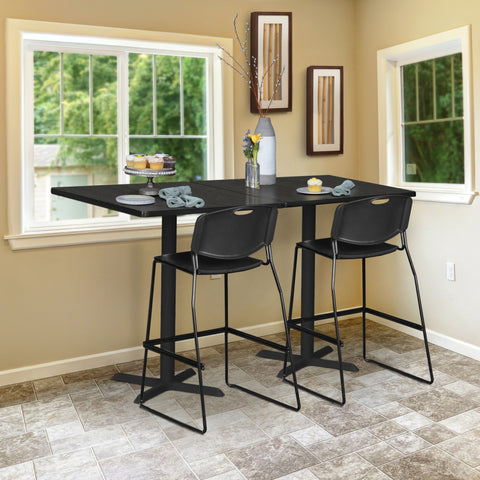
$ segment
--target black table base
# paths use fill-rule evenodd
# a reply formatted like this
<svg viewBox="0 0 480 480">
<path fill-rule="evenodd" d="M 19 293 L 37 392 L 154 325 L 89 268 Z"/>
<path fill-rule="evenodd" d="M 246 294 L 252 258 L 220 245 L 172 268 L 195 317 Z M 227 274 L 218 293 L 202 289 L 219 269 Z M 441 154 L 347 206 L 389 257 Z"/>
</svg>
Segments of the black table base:
<svg viewBox="0 0 480 480">
<path fill-rule="evenodd" d="M 145 385 L 152 388 L 144 392 L 144 402 L 166 391 L 170 390 L 198 394 L 200 393 L 200 385 L 183 383 L 186 380 L 197 374 L 193 369 L 188 369 L 176 375 L 169 381 L 160 380 L 156 378 L 148 377 L 145 380 Z M 142 376 L 123 373 L 117 373 L 110 380 L 134 384 L 141 385 L 142 381 Z M 206 395 L 218 397 L 223 397 L 224 395 L 223 391 L 215 387 L 204 386 L 204 394 Z M 139 403 L 139 395 L 135 398 L 135 403 Z"/>
<path fill-rule="evenodd" d="M 293 362 L 293 367 L 296 372 L 303 368 L 310 366 L 314 366 L 339 370 L 339 365 L 338 361 L 324 359 L 323 357 L 334 351 L 330 346 L 326 346 L 313 353 L 313 355 L 309 357 L 301 355 L 292 354 Z M 284 355 L 278 352 L 274 352 L 269 350 L 263 350 L 257 353 L 257 356 L 262 358 L 278 360 L 284 360 Z M 354 372 L 359 371 L 358 367 L 351 363 L 342 362 L 343 370 Z M 286 369 L 286 376 L 290 375 L 292 372 L 292 366 L 288 366 Z M 283 377 L 283 369 L 279 372 L 278 377 Z"/>
</svg>

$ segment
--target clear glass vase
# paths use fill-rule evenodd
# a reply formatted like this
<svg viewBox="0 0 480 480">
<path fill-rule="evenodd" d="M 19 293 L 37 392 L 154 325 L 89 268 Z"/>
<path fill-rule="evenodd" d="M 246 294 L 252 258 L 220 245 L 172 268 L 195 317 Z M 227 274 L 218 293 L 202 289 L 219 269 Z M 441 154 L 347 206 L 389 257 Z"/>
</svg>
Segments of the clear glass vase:
<svg viewBox="0 0 480 480">
<path fill-rule="evenodd" d="M 245 183 L 247 188 L 256 188 L 254 189 L 260 188 L 260 166 L 258 162 L 254 163 L 253 161 L 249 160 L 245 165 Z"/>
</svg>

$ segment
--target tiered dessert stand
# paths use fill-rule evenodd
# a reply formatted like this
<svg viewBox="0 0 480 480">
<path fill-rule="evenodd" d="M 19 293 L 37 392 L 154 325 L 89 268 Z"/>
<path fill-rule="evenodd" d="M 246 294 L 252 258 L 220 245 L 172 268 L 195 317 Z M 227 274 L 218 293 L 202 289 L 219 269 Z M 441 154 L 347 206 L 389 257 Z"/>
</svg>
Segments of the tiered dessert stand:
<svg viewBox="0 0 480 480">
<path fill-rule="evenodd" d="M 161 186 L 153 182 L 153 178 L 168 176 L 172 176 L 176 174 L 176 168 L 170 169 L 157 170 L 147 169 L 137 169 L 129 167 L 123 167 L 126 174 L 134 176 L 147 177 L 147 184 L 139 189 L 139 193 L 142 195 L 147 195 L 154 196 L 158 195 Z"/>
</svg>

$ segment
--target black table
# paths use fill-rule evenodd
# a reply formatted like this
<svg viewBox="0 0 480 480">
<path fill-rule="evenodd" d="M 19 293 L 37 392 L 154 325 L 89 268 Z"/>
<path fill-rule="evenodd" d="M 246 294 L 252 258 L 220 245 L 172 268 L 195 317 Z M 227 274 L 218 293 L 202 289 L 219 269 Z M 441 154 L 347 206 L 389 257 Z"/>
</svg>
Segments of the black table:
<svg viewBox="0 0 480 480">
<path fill-rule="evenodd" d="M 118 195 L 138 194 L 139 185 L 131 184 L 51 188 L 52 194 L 95 205 L 139 217 L 162 217 L 162 254 L 172 253 L 176 251 L 177 232 L 177 217 L 181 215 L 202 213 L 230 207 L 249 205 L 267 205 L 281 208 L 302 207 L 302 241 L 315 238 L 317 205 L 334 204 L 379 195 L 415 195 L 414 191 L 354 180 L 355 185 L 350 196 L 335 197 L 331 194 L 321 195 L 306 195 L 295 192 L 297 188 L 306 186 L 309 176 L 297 176 L 295 177 L 278 177 L 275 185 L 265 185 L 258 189 L 246 189 L 244 180 L 220 180 L 189 182 L 193 195 L 205 199 L 205 205 L 201 208 L 168 208 L 165 201 L 156 196 L 154 204 L 139 206 L 120 204 L 115 199 Z M 161 275 L 161 337 L 169 337 L 175 335 L 175 326 L 176 272 L 174 268 L 162 264 Z M 145 401 L 166 390 L 173 389 L 185 391 L 197 391 L 198 387 L 182 382 L 195 373 L 191 368 L 175 376 L 174 369 L 174 359 L 165 356 L 161 361 L 160 379 L 147 379 L 147 385 L 153 387 L 144 394 Z M 313 328 L 313 318 L 322 318 L 314 315 L 315 269 L 314 253 L 304 250 L 302 254 L 301 285 L 301 317 L 309 319 L 304 322 L 304 327 Z M 333 350 L 327 346 L 314 353 L 314 338 L 310 335 L 301 335 L 301 354 L 293 357 L 296 370 L 308 365 L 314 365 L 337 369 L 338 363 L 321 358 Z M 324 186 L 333 187 L 342 183 L 344 178 L 327 175 L 318 175 L 323 181 Z M 120 373 L 113 376 L 115 380 L 139 384 L 141 380 L 138 376 Z M 222 391 L 210 387 L 206 393 L 211 395 L 222 396 Z M 263 357 L 276 358 L 277 352 L 260 352 Z M 354 364 L 344 363 L 344 369 L 352 371 L 358 370 Z M 186 185 L 186 182 L 168 182 L 163 187 Z M 164 347 L 174 351 L 174 343 Z M 354 313 L 354 310 L 344 310 L 344 314 Z"/>
</svg>

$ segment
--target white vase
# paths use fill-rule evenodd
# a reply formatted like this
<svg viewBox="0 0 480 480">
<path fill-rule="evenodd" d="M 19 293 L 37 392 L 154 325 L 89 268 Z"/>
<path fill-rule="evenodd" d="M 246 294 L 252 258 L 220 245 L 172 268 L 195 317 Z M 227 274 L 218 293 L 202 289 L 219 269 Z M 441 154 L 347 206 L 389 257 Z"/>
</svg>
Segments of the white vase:
<svg viewBox="0 0 480 480">
<path fill-rule="evenodd" d="M 262 139 L 259 145 L 259 149 L 257 159 L 260 166 L 260 185 L 276 184 L 276 141 L 275 132 L 271 123 L 271 119 L 267 117 L 260 117 L 257 124 L 254 134 L 262 134 Z"/>
</svg>

